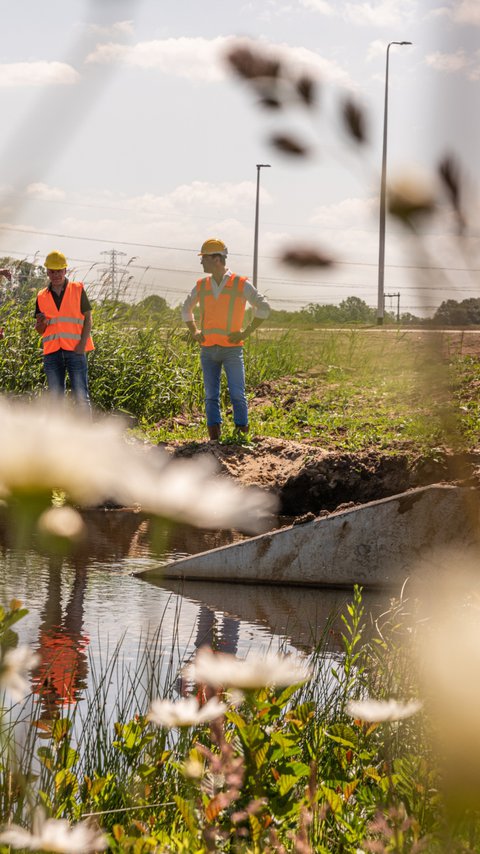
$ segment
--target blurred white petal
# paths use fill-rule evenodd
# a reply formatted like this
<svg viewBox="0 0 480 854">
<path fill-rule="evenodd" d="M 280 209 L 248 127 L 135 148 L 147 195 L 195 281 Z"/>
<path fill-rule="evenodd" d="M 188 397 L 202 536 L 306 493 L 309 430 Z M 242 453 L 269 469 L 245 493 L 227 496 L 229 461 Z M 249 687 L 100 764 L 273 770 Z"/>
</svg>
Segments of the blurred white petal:
<svg viewBox="0 0 480 854">
<path fill-rule="evenodd" d="M 367 722 L 382 722 L 403 720 L 416 714 L 422 707 L 422 702 L 418 701 L 411 701 L 403 703 L 393 699 L 382 701 L 371 699 L 356 701 L 348 701 L 346 708 L 347 714 L 357 719 Z"/>
<path fill-rule="evenodd" d="M 98 851 L 104 851 L 108 845 L 105 835 L 85 822 L 71 825 L 65 820 L 45 819 L 42 811 L 37 810 L 34 819 L 32 832 L 14 824 L 7 826 L 0 836 L 0 843 L 8 845 L 15 849 L 27 849 L 35 851 L 58 852 L 62 854 L 93 854 Z"/>
<path fill-rule="evenodd" d="M 55 407 L 41 401 L 28 404 L 2 398 L 0 402 L 0 420 L 2 424 L 2 441 L 0 445 L 0 496 L 8 500 L 9 496 L 63 490 L 74 505 L 91 506 L 111 500 L 125 506 L 134 506 L 155 515 L 209 528 L 237 528 L 254 533 L 264 529 L 264 520 L 275 511 L 276 501 L 273 496 L 256 488 L 242 488 L 227 478 L 218 475 L 210 462 L 204 458 L 193 460 L 173 460 L 164 449 L 125 440 L 122 422 L 109 417 L 95 423 L 65 406 Z"/>
<path fill-rule="evenodd" d="M 29 692 L 29 684 L 24 676 L 40 662 L 39 656 L 27 645 L 20 645 L 17 647 L 6 651 L 0 663 L 0 686 L 9 693 L 15 701 L 21 701 Z"/>
<path fill-rule="evenodd" d="M 174 703 L 170 701 L 157 699 L 152 702 L 147 717 L 151 722 L 158 726 L 169 727 L 196 726 L 213 720 L 224 714 L 227 709 L 226 704 L 220 702 L 214 697 L 201 707 L 195 697 L 190 697 Z"/>
<path fill-rule="evenodd" d="M 86 532 L 86 527 L 80 514 L 73 507 L 67 506 L 61 507 L 53 507 L 42 513 L 38 520 L 37 527 L 41 533 L 50 534 L 55 536 L 73 540 L 79 539 Z"/>
<path fill-rule="evenodd" d="M 202 648 L 198 652 L 194 660 L 185 670 L 185 677 L 198 684 L 203 683 L 215 687 L 228 687 L 246 690 L 254 690 L 269 686 L 276 686 L 283 687 L 302 683 L 310 679 L 310 672 L 303 662 L 288 656 L 283 656 L 270 653 L 264 656 L 250 655 L 245 660 L 241 660 L 232 655 L 221 653 L 215 653 L 207 648 Z"/>
</svg>

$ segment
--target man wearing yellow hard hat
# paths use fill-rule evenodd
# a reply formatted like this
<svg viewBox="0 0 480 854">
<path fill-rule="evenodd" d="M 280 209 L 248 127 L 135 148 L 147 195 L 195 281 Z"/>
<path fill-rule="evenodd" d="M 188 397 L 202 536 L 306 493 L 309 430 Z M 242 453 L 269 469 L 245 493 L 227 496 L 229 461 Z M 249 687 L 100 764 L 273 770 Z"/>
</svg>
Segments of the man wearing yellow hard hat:
<svg viewBox="0 0 480 854">
<path fill-rule="evenodd" d="M 248 409 L 245 391 L 245 379 L 243 353 L 243 342 L 268 316 L 271 311 L 268 303 L 247 278 L 232 272 L 227 266 L 226 260 L 228 252 L 225 242 L 216 238 L 210 238 L 204 242 L 199 253 L 201 264 L 206 275 L 198 280 L 182 307 L 182 318 L 186 323 L 194 340 L 200 344 L 205 396 L 207 425 L 210 440 L 220 440 L 222 419 L 220 407 L 220 388 L 222 367 L 226 375 L 236 429 L 243 433 L 248 433 Z M 247 302 L 253 308 L 253 317 L 249 324 L 242 330 Z M 199 309 L 199 328 L 195 320 L 193 310 L 196 305 Z"/>
<path fill-rule="evenodd" d="M 58 251 L 52 251 L 47 256 L 44 263 L 49 281 L 48 286 L 39 291 L 36 302 L 35 319 L 35 328 L 42 337 L 44 365 L 49 391 L 59 395 L 65 395 L 66 375 L 69 377 L 72 393 L 79 403 L 89 406 L 88 373 L 86 353 L 94 349 L 91 333 L 92 324 L 90 303 L 81 282 L 70 281 L 66 276 L 67 262 L 65 255 Z"/>
</svg>

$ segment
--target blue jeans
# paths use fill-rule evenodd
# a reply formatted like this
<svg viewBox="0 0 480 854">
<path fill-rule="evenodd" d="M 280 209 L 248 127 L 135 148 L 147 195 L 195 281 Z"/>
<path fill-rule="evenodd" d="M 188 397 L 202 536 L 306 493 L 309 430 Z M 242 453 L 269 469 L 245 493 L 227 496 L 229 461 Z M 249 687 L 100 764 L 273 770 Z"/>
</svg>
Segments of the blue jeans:
<svg viewBox="0 0 480 854">
<path fill-rule="evenodd" d="M 225 371 L 231 401 L 233 406 L 234 422 L 237 427 L 248 427 L 248 410 L 245 392 L 245 378 L 242 346 L 226 347 L 218 345 L 201 347 L 201 363 L 204 382 L 207 425 L 210 426 L 222 423 L 220 407 L 220 391 L 222 366 Z"/>
<path fill-rule="evenodd" d="M 79 403 L 90 406 L 90 402 L 88 386 L 88 371 L 86 354 L 60 349 L 55 352 L 44 355 L 44 368 L 47 379 L 48 387 L 50 392 L 61 396 L 65 395 L 65 383 L 67 373 L 70 380 L 72 394 Z"/>
</svg>

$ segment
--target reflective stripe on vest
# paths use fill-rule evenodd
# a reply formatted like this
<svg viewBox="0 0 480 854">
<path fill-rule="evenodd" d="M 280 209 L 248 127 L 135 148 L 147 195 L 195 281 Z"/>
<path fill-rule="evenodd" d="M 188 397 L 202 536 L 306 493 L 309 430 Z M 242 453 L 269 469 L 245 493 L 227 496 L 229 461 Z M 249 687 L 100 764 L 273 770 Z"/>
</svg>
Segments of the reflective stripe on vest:
<svg viewBox="0 0 480 854">
<path fill-rule="evenodd" d="M 76 345 L 81 339 L 81 333 L 84 322 L 84 316 L 81 311 L 81 297 L 83 285 L 77 282 L 68 282 L 63 297 L 60 308 L 58 310 L 49 287 L 42 289 L 37 296 L 39 310 L 44 313 L 48 321 L 47 327 L 42 337 L 44 354 L 50 354 L 62 349 L 73 351 Z M 95 349 L 90 335 L 86 342 L 85 351 L 90 351 Z"/>
<path fill-rule="evenodd" d="M 228 340 L 228 335 L 232 332 L 241 331 L 245 312 L 246 303 L 243 293 L 246 277 L 242 277 L 232 274 L 217 299 L 213 295 L 210 276 L 198 280 L 197 285 L 200 313 L 200 327 L 204 337 L 203 346 L 219 345 L 224 346 L 240 346 L 244 341 L 233 343 Z"/>
</svg>

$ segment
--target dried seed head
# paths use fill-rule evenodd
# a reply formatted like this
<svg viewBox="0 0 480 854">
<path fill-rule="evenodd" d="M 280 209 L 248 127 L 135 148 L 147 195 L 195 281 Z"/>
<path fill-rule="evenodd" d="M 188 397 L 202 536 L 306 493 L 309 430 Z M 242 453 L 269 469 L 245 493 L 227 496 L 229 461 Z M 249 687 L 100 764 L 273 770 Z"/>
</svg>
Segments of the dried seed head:
<svg viewBox="0 0 480 854">
<path fill-rule="evenodd" d="M 309 149 L 302 143 L 290 135 L 279 134 L 271 137 L 270 141 L 273 146 L 284 153 L 294 156 L 301 157 L 309 155 Z"/>
<path fill-rule="evenodd" d="M 287 250 L 281 257 L 282 262 L 293 267 L 302 268 L 330 267 L 334 265 L 334 261 L 331 257 L 320 251 L 314 248 L 305 247 Z"/>
<path fill-rule="evenodd" d="M 276 97 L 272 95 L 266 95 L 261 97 L 258 103 L 263 107 L 274 110 L 277 109 L 281 109 L 282 105 L 280 100 Z"/>
<path fill-rule="evenodd" d="M 457 159 L 452 155 L 446 155 L 440 162 L 438 166 L 438 174 L 450 198 L 452 205 L 457 209 L 460 199 L 460 169 Z"/>
<path fill-rule="evenodd" d="M 251 47 L 237 45 L 230 50 L 226 56 L 228 62 L 236 73 L 245 79 L 250 80 L 263 77 L 276 79 L 279 75 L 281 67 L 280 61 L 272 58 L 258 50 L 254 51 Z"/>
<path fill-rule="evenodd" d="M 388 189 L 387 198 L 389 213 L 408 225 L 412 225 L 420 217 L 434 213 L 436 205 L 435 191 L 433 183 L 426 175 L 419 173 L 410 173 L 402 176 L 391 183 Z"/>
<path fill-rule="evenodd" d="M 461 199 L 462 197 L 462 181 L 460 165 L 457 159 L 454 155 L 446 155 L 440 162 L 437 169 L 440 180 L 445 191 L 456 214 L 460 233 L 462 233 L 465 227 L 465 221 L 462 209 Z"/>
<path fill-rule="evenodd" d="M 366 119 L 365 114 L 361 107 L 348 97 L 343 103 L 342 108 L 342 118 L 345 127 L 350 136 L 360 143 L 365 143 L 367 139 L 365 127 L 366 127 Z"/>
<path fill-rule="evenodd" d="M 313 105 L 316 99 L 316 87 L 315 83 L 311 78 L 304 75 L 299 78 L 296 83 L 295 86 L 296 91 L 300 99 L 309 107 Z"/>
</svg>

